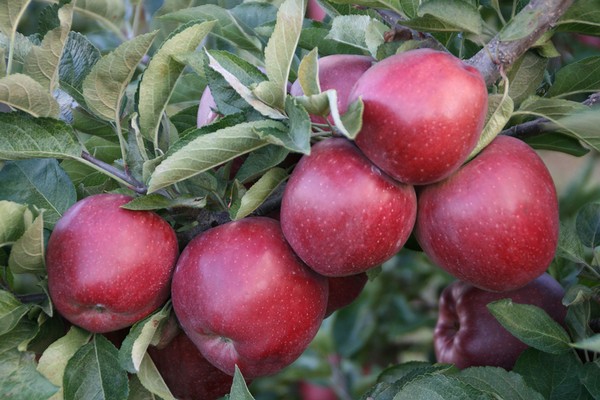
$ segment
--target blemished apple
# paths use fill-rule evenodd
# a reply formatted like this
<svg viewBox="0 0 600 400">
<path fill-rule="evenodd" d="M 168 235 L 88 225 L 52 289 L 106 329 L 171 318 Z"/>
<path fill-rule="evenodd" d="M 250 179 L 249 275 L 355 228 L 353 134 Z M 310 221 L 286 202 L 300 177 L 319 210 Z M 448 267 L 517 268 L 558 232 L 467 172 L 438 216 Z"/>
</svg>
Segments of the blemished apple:
<svg viewBox="0 0 600 400">
<path fill-rule="evenodd" d="M 191 340 L 181 330 L 166 346 L 160 349 L 152 346 L 148 347 L 148 353 L 155 364 L 162 377 L 174 396 L 180 400 L 194 400 L 198 399 L 209 400 L 219 399 L 230 391 L 233 380 L 232 376 L 225 373 L 218 369 L 205 359 Z"/>
<path fill-rule="evenodd" d="M 546 311 L 553 319 L 562 324 L 567 310 L 562 303 L 564 291 L 561 285 L 549 274 L 544 274 L 522 288 L 512 291 L 499 293 L 482 290 L 462 281 L 455 281 L 444 289 L 439 299 L 439 314 L 434 333 L 434 345 L 437 362 L 454 364 L 461 369 L 473 366 L 495 366 L 511 370 L 519 356 L 528 346 L 504 329 L 487 308 L 488 303 L 509 297 L 515 303 L 536 305 Z"/>
<path fill-rule="evenodd" d="M 171 226 L 156 213 L 149 211 L 133 211 L 120 208 L 133 197 L 117 194 L 99 194 L 84 198 L 76 203 L 60 218 L 51 235 L 47 247 L 46 260 L 49 293 L 53 303 L 59 313 L 73 324 L 93 332 L 108 332 L 127 327 L 145 317 L 158 308 L 169 298 L 171 278 L 178 255 L 177 237 Z"/>
<path fill-rule="evenodd" d="M 359 55 L 336 54 L 319 58 L 318 63 L 319 72 L 318 72 L 320 87 L 322 92 L 332 89 L 335 89 L 337 93 L 337 104 L 340 114 L 344 114 L 347 110 L 349 104 L 348 97 L 354 85 L 361 76 L 372 66 L 374 61 L 371 57 Z M 290 91 L 290 95 L 295 96 L 302 96 L 304 92 L 298 80 L 293 82 Z M 327 124 L 327 119 L 320 116 L 311 116 L 311 120 L 315 123 Z M 333 124 L 333 119 L 328 117 L 329 121 Z"/>
<path fill-rule="evenodd" d="M 352 303 L 362 292 L 368 280 L 368 277 L 366 273 L 359 273 L 359 274 L 340 277 L 328 277 L 329 287 L 329 297 L 325 317 L 329 316 L 334 312 Z"/>
<path fill-rule="evenodd" d="M 419 193 L 418 204 L 418 216 L 415 228 L 416 237 L 424 252 L 438 265 L 459 279 L 489 291 L 507 291 L 522 287 L 546 271 L 555 254 L 558 242 L 559 216 L 556 190 L 551 176 L 545 164 L 533 149 L 520 140 L 506 136 L 499 136 L 472 160 L 446 180 L 423 188 Z"/>
<path fill-rule="evenodd" d="M 325 315 L 328 297 L 328 284 L 327 279 L 311 270 L 295 255 L 283 236 L 278 221 L 264 217 L 250 217 L 215 227 L 194 238 L 186 247 L 179 258 L 172 282 L 172 298 L 174 310 L 185 332 L 209 361 L 227 374 L 233 375 L 236 363 L 246 379 L 275 374 L 298 358 L 315 336 Z"/>
<path fill-rule="evenodd" d="M 368 160 L 352 142 L 343 138 L 329 138 L 312 146 L 311 154 L 302 158 L 291 175 L 283 195 L 280 214 L 281 224 L 285 237 L 299 257 L 311 268 L 324 276 L 346 276 L 364 272 L 386 261 L 399 251 L 408 238 L 414 226 L 417 206 L 414 188 L 395 181 L 382 172 Z"/>
<path fill-rule="evenodd" d="M 429 184 L 443 179 L 461 166 L 474 148 L 482 131 L 487 111 L 488 97 L 486 85 L 480 72 L 449 53 L 428 49 L 417 49 L 391 56 L 375 64 L 359 78 L 349 96 L 348 104 L 361 97 L 364 104 L 363 125 L 356 138 L 357 145 L 371 161 L 392 177 L 404 183 L 418 185 Z"/>
</svg>

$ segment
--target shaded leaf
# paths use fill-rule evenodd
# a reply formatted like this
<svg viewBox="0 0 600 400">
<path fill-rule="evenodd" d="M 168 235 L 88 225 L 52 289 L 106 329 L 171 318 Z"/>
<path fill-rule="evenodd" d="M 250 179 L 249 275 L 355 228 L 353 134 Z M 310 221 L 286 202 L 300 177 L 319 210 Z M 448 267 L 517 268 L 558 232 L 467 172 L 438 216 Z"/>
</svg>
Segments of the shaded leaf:
<svg viewBox="0 0 600 400">
<path fill-rule="evenodd" d="M 95 335 L 91 341 L 78 349 L 68 362 L 64 371 L 63 386 L 65 400 L 87 399 L 110 400 L 127 400 L 128 393 L 127 372 L 120 367 L 118 359 L 118 351 L 110 341 L 101 335 Z"/>
<path fill-rule="evenodd" d="M 38 363 L 37 370 L 49 380 L 53 384 L 60 388 L 59 392 L 50 399 L 55 400 L 62 399 L 62 387 L 64 371 L 69 360 L 79 349 L 89 341 L 91 334 L 80 328 L 73 326 L 69 330 L 66 335 L 52 343 L 43 353 L 40 358 Z"/>
<path fill-rule="evenodd" d="M 29 76 L 22 74 L 11 74 L 0 79 L 0 102 L 28 113 L 36 117 L 57 117 L 61 111 L 58 103 L 46 88 L 45 88 L 38 82 Z"/>
<path fill-rule="evenodd" d="M 94 66 L 83 82 L 83 93 L 87 106 L 99 117 L 109 121 L 115 121 L 120 117 L 121 103 L 127 87 L 139 63 L 150 47 L 157 33 L 151 32 L 137 37 L 122 44 L 112 52 L 102 57 Z"/>
<path fill-rule="evenodd" d="M 21 352 L 14 348 L 2 353 L 2 361 L 0 364 L 0 397 L 5 399 L 18 400 L 45 400 L 49 398 L 58 391 L 57 387 L 51 383 L 42 375 L 36 369 L 35 354 L 32 352 Z M 0 337 L 0 341 L 5 338 Z"/>
<path fill-rule="evenodd" d="M 542 9 L 533 8 L 531 9 L 523 10 L 514 16 L 510 21 L 499 33 L 499 40 L 503 42 L 513 41 L 521 39 L 533 33 L 537 26 L 536 22 L 546 10 Z"/>
<path fill-rule="evenodd" d="M 140 128 L 144 137 L 156 144 L 161 119 L 175 87 L 177 79 L 182 75 L 185 66 L 174 59 L 174 55 L 191 51 L 197 48 L 215 24 L 215 22 L 206 22 L 204 23 L 191 23 L 174 32 L 162 45 L 152 58 L 142 77 L 139 88 L 139 102 L 138 107 Z"/>
<path fill-rule="evenodd" d="M 268 145 L 250 153 L 236 174 L 235 179 L 240 182 L 243 183 L 250 181 L 258 177 L 268 170 L 276 166 L 283 161 L 290 152 L 284 147 L 276 145 Z"/>
<path fill-rule="evenodd" d="M 590 150 L 582 145 L 579 140 L 570 136 L 560 133 L 554 132 L 550 132 L 539 135 L 537 135 L 524 139 L 525 142 L 535 149 L 542 150 L 546 150 L 562 152 L 573 156 L 580 157 L 586 155 Z"/>
<path fill-rule="evenodd" d="M 586 247 L 593 248 L 600 246 L 600 202 L 586 203 L 578 212 L 575 226 L 578 238 Z"/>
<path fill-rule="evenodd" d="M 100 60 L 101 56 L 100 51 L 83 35 L 77 32 L 70 31 L 60 62 L 59 71 L 59 82 L 61 87 L 81 105 L 85 106 L 85 101 L 83 93 L 83 83 L 86 76 L 90 73 L 93 66 Z"/>
<path fill-rule="evenodd" d="M 36 159 L 7 162 L 0 172 L 0 185 L 3 189 L 0 193 L 0 200 L 8 200 L 31 205 L 45 211 L 43 215 L 45 226 L 51 230 L 64 212 L 77 200 L 75 189 L 64 171 L 60 167 L 55 159 Z"/>
<path fill-rule="evenodd" d="M 437 374 L 434 375 L 427 375 L 406 384 L 396 395 L 393 399 L 398 400 L 459 400 L 470 399 L 475 400 L 492 399 L 492 397 L 484 394 L 471 386 L 461 381 L 456 377 Z"/>
<path fill-rule="evenodd" d="M 483 25 L 483 21 L 479 12 L 475 6 L 469 2 L 460 0 L 429 0 L 431 1 L 422 2 L 417 11 L 417 17 L 406 22 L 406 25 L 416 29 L 421 29 L 425 31 L 460 31 L 478 34 L 482 33 Z"/>
<path fill-rule="evenodd" d="M 585 364 L 584 363 L 580 377 L 581 382 L 593 397 L 595 399 L 600 398 L 600 365 L 596 362 L 589 362 Z"/>
<path fill-rule="evenodd" d="M 516 373 L 507 371 L 501 368 L 493 367 L 473 367 L 462 370 L 458 378 L 463 382 L 483 392 L 488 393 L 502 400 L 545 400 L 542 395 L 528 386 L 522 376 Z"/>
<path fill-rule="evenodd" d="M 502 326 L 521 341 L 530 346 L 549 353 L 556 354 L 567 352 L 570 350 L 570 339 L 566 331 L 542 309 L 533 305 L 513 303 L 509 298 L 489 303 L 487 306 L 490 311 Z"/>
<path fill-rule="evenodd" d="M 12 293 L 4 290 L 0 290 L 0 336 L 11 332 L 30 309 L 29 305 L 22 304 Z"/>
<path fill-rule="evenodd" d="M 0 200 L 0 247 L 8 243 L 13 242 L 22 236 L 26 228 L 32 221 L 32 214 L 28 209 L 26 205 L 4 200 Z"/>
<path fill-rule="evenodd" d="M 555 81 L 546 94 L 547 97 L 565 97 L 579 93 L 588 93 L 600 91 L 600 56 L 593 56 L 569 64 L 560 69 L 556 74 Z"/>
<path fill-rule="evenodd" d="M 138 378 L 142 386 L 151 393 L 160 396 L 161 399 L 166 400 L 176 400 L 161 375 L 148 353 L 146 353 L 142 358 L 139 370 L 135 376 Z M 130 389 L 131 387 L 131 379 L 130 381 Z"/>
<path fill-rule="evenodd" d="M 600 1 L 596 0 L 578 0 L 569 7 L 557 23 L 557 31 L 577 32 L 589 35 L 600 35 Z"/>
<path fill-rule="evenodd" d="M 511 66 L 507 74 L 508 79 L 510 83 L 509 91 L 508 95 L 512 98 L 515 104 L 518 105 L 530 96 L 535 94 L 543 79 L 548 63 L 548 58 L 539 56 L 536 51 L 528 51 L 515 62 Z"/>
<path fill-rule="evenodd" d="M 44 257 L 45 253 L 44 244 L 44 228 L 43 215 L 38 215 L 33 223 L 19 239 L 13 244 L 8 263 L 9 267 L 14 274 L 23 273 L 39 273 L 45 271 L 45 264 Z"/>
</svg>

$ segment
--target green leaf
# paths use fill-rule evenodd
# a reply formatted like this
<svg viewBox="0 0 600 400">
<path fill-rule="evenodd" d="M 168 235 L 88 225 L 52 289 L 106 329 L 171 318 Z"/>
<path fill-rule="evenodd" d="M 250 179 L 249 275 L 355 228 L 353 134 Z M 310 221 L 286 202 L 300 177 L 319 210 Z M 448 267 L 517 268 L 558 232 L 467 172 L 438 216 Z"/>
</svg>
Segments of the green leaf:
<svg viewBox="0 0 600 400">
<path fill-rule="evenodd" d="M 46 33 L 40 46 L 34 46 L 25 60 L 25 65 L 24 72 L 40 83 L 43 87 L 52 92 L 57 88 L 59 77 L 59 67 L 61 58 L 70 29 L 73 15 L 73 5 L 67 4 L 58 9 L 58 17 L 60 25 Z"/>
<path fill-rule="evenodd" d="M 242 82 L 238 77 L 222 66 L 216 57 L 220 55 L 227 57 L 223 53 L 207 53 L 208 61 L 209 59 L 208 67 L 220 74 L 233 90 L 247 103 L 264 116 L 276 119 L 282 119 L 286 117 L 278 110 L 267 104 L 257 97 L 253 91 L 249 88 L 247 83 Z M 215 101 L 220 111 L 222 109 L 218 91 L 214 91 L 215 95 Z M 228 57 L 234 63 L 230 62 L 228 64 L 230 68 L 236 66 L 234 58 Z M 220 57 L 222 61 L 228 61 L 227 58 Z M 249 77 L 251 75 L 245 74 Z"/>
<path fill-rule="evenodd" d="M 508 94 L 513 100 L 516 105 L 520 104 L 531 95 L 534 95 L 542 82 L 548 63 L 548 58 L 539 56 L 535 51 L 528 51 L 513 64 L 511 66 L 507 74 L 510 85 Z"/>
<path fill-rule="evenodd" d="M 94 335 L 91 341 L 78 349 L 68 362 L 64 372 L 63 387 L 65 400 L 87 399 L 126 400 L 128 395 L 127 372 L 120 367 L 118 357 L 118 351 L 110 341 L 101 335 Z"/>
<path fill-rule="evenodd" d="M 284 125 L 275 121 L 264 120 L 244 123 L 221 129 L 214 132 L 199 136 L 189 142 L 176 151 L 172 153 L 157 166 L 150 179 L 148 191 L 152 192 L 194 176 L 233 159 L 240 155 L 245 154 L 264 146 L 268 143 L 261 138 L 260 132 L 271 129 L 285 129 Z"/>
<path fill-rule="evenodd" d="M 587 111 L 589 108 L 578 102 L 563 99 L 553 98 L 543 98 L 535 96 L 531 96 L 520 105 L 519 113 L 530 114 L 537 116 L 541 116 L 545 118 L 556 119 L 568 116 L 572 114 Z"/>
<path fill-rule="evenodd" d="M 133 325 L 129 333 L 123 342 L 119 350 L 119 359 L 122 367 L 130 373 L 137 373 L 139 369 L 148 347 L 153 341 L 162 323 L 169 317 L 171 310 L 171 304 L 169 303 L 160 310 Z"/>
<path fill-rule="evenodd" d="M 82 148 L 74 134 L 72 127 L 61 121 L 50 119 L 33 118 L 17 113 L 0 113 L 0 160 L 12 160 L 49 157 L 54 158 L 78 158 L 81 154 Z"/>
<path fill-rule="evenodd" d="M 251 181 L 262 175 L 265 172 L 281 163 L 287 156 L 289 152 L 286 148 L 276 145 L 268 145 L 250 153 L 238 171 L 235 176 L 235 180 L 244 183 Z"/>
<path fill-rule="evenodd" d="M 437 374 L 433 375 L 426 375 L 406 384 L 395 396 L 393 400 L 462 400 L 467 399 L 478 400 L 491 399 L 491 396 L 487 396 L 469 385 L 464 383 L 456 377 Z"/>
<path fill-rule="evenodd" d="M 165 14 L 160 19 L 176 21 L 186 23 L 193 21 L 215 21 L 216 23 L 211 33 L 211 35 L 226 41 L 240 48 L 251 52 L 257 54 L 262 50 L 262 46 L 261 42 L 247 26 L 246 28 L 239 17 L 239 10 L 237 13 L 233 10 L 228 10 L 218 6 L 210 4 L 206 4 L 196 7 L 191 7 Z M 267 6 L 271 5 L 264 5 L 263 9 Z"/>
<path fill-rule="evenodd" d="M 589 362 L 585 364 L 584 363 L 580 377 L 581 382 L 592 396 L 595 400 L 596 399 L 600 398 L 600 365 L 596 362 Z"/>
<path fill-rule="evenodd" d="M 303 92 L 307 96 L 316 95 L 321 93 L 320 83 L 318 76 L 319 67 L 318 66 L 318 49 L 315 48 L 308 53 L 302 60 L 299 66 L 298 75 L 298 80 Z"/>
<path fill-rule="evenodd" d="M 290 118 L 289 123 L 289 129 L 284 130 L 276 129 L 265 131 L 261 137 L 271 143 L 282 146 L 291 151 L 306 154 L 310 154 L 311 124 L 310 117 L 306 110 L 297 103 L 295 99 L 288 97 L 286 100 L 286 112 Z"/>
<path fill-rule="evenodd" d="M 266 73 L 269 80 L 259 84 L 253 91 L 256 96 L 268 105 L 278 109 L 283 109 L 287 90 L 288 79 L 292 63 L 301 32 L 306 6 L 306 0 L 285 0 L 279 9 L 274 31 L 269 40 L 265 50 L 265 59 Z"/>
<path fill-rule="evenodd" d="M 586 350 L 594 352 L 600 352 L 600 333 L 595 335 L 591 336 L 571 344 L 572 347 L 579 349 Z"/>
<path fill-rule="evenodd" d="M 250 187 L 242 197 L 239 208 L 230 208 L 230 215 L 232 220 L 239 220 L 249 215 L 259 207 L 288 177 L 288 175 L 286 171 L 280 168 L 273 168 L 265 173 L 255 184 Z"/>
<path fill-rule="evenodd" d="M 555 81 L 546 94 L 547 97 L 565 97 L 580 93 L 590 93 L 600 91 L 600 56 L 593 56 L 569 64 L 560 69 L 556 74 Z"/>
<path fill-rule="evenodd" d="M 200 197 L 188 195 L 181 195 L 173 199 L 171 199 L 159 194 L 154 193 L 145 196 L 137 197 L 125 205 L 120 207 L 131 210 L 157 210 L 178 207 L 203 208 L 206 204 L 206 200 L 204 197 Z"/>
<path fill-rule="evenodd" d="M 161 397 L 162 400 L 176 400 L 161 375 L 148 353 L 146 353 L 143 357 L 137 374 L 135 375 L 139 380 L 142 386 L 151 393 Z M 130 390 L 131 388 L 131 379 L 130 381 Z"/>
<path fill-rule="evenodd" d="M 410 27 L 416 30 L 430 32 L 467 32 L 476 34 L 480 34 L 482 30 L 483 24 L 479 11 L 469 2 L 461 0 L 429 0 L 431 1 L 421 2 L 417 12 L 417 17 L 402 22 L 402 25 Z"/>
<path fill-rule="evenodd" d="M 571 136 L 585 143 L 597 151 L 600 151 L 600 130 L 598 130 L 598 126 L 600 126 L 600 112 L 596 109 L 590 109 L 583 112 L 574 113 L 559 119 L 550 119 L 550 122 L 545 125 L 544 129 L 549 130 L 558 130 Z"/>
<path fill-rule="evenodd" d="M 58 391 L 58 388 L 51 383 L 42 375 L 36 369 L 35 354 L 31 352 L 21 352 L 16 349 L 12 349 L 2 353 L 2 361 L 0 364 L 0 397 L 5 399 L 18 400 L 45 400 L 49 398 Z M 0 341 L 4 338 L 0 336 Z"/>
<path fill-rule="evenodd" d="M 74 326 L 69 329 L 66 335 L 52 343 L 43 353 L 39 360 L 37 370 L 49 380 L 53 384 L 61 389 L 50 399 L 54 400 L 62 399 L 62 387 L 64 371 L 69 360 L 79 349 L 89 341 L 91 334 L 83 329 Z"/>
<path fill-rule="evenodd" d="M 7 352 L 17 348 L 20 351 L 26 351 L 28 345 L 40 331 L 39 323 L 26 318 L 22 318 L 13 329 L 9 332 L 0 336 L 0 358 Z M 2 384 L 0 384 L 0 398 L 3 398 L 2 393 Z M 2 313 L 2 301 L 0 300 L 0 313 Z M 0 290 L 0 298 L 3 296 Z M 0 379 L 4 376 L 0 373 Z"/>
<path fill-rule="evenodd" d="M 350 357 L 363 349 L 375 331 L 375 318 L 368 304 L 359 302 L 355 302 L 340 310 L 336 311 L 336 315 L 333 323 L 332 332 L 336 351 L 345 357 Z"/>
<path fill-rule="evenodd" d="M 494 140 L 498 134 L 500 134 L 510 119 L 514 110 L 514 102 L 505 90 L 504 95 L 497 95 L 493 94 L 488 97 L 488 109 L 485 124 L 477 144 L 476 146 L 469 156 L 469 159 L 473 158 L 482 150 Z"/>
<path fill-rule="evenodd" d="M 557 257 L 561 257 L 574 262 L 585 264 L 585 250 L 577 235 L 575 228 L 573 224 L 561 223 L 559 233 L 559 240 L 557 250 Z"/>
<path fill-rule="evenodd" d="M 364 110 L 364 103 L 360 98 L 348 105 L 348 107 L 344 115 L 340 116 L 337 106 L 337 93 L 334 97 L 335 91 L 329 90 L 328 92 L 329 104 L 331 112 L 331 116 L 334 121 L 336 128 L 345 136 L 353 140 L 360 131 L 362 127 L 362 118 Z"/>
<path fill-rule="evenodd" d="M 586 203 L 578 212 L 576 218 L 576 223 L 575 225 L 578 238 L 586 247 L 593 248 L 600 246 L 600 202 Z"/>
<path fill-rule="evenodd" d="M 546 353 L 535 349 L 527 349 L 521 355 L 517 361 L 513 371 L 523 376 L 527 384 L 542 395 L 544 399 L 551 400 L 577 399 L 586 391 L 579 381 L 582 365 L 576 354 L 572 352 L 565 354 L 558 355 Z"/>
<path fill-rule="evenodd" d="M 92 19 L 98 22 L 103 26 L 107 27 L 115 32 L 115 29 L 118 29 L 125 15 L 125 4 L 120 0 L 77 0 L 75 10 L 82 15 Z"/>
<path fill-rule="evenodd" d="M 185 66 L 174 59 L 174 55 L 192 51 L 197 48 L 216 23 L 208 22 L 201 23 L 193 22 L 184 26 L 171 35 L 161 46 L 152 58 L 142 77 L 139 88 L 139 118 L 140 128 L 145 138 L 156 144 L 161 119 L 175 87 L 176 81 L 183 73 Z"/>
<path fill-rule="evenodd" d="M 33 217 L 26 205 L 16 203 L 11 201 L 1 200 L 0 203 L 0 247 L 7 244 L 15 241 L 21 237 L 31 222 Z"/>
<path fill-rule="evenodd" d="M 29 0 L 5 0 L 0 6 L 0 31 L 10 38 L 17 28 L 19 22 L 26 10 L 30 2 Z"/>
<path fill-rule="evenodd" d="M 57 117 L 61 111 L 58 103 L 52 96 L 49 91 L 31 77 L 27 75 L 17 73 L 6 76 L 0 79 L 0 102 L 28 113 L 36 117 Z"/>
<path fill-rule="evenodd" d="M 490 311 L 503 327 L 520 340 L 530 346 L 549 353 L 556 354 L 561 354 L 570 350 L 570 339 L 566 331 L 542 309 L 533 305 L 513 303 L 511 299 L 504 299 L 490 303 L 487 307 Z"/>
<path fill-rule="evenodd" d="M 150 47 L 155 37 L 157 32 L 151 32 L 137 37 L 122 44 L 112 52 L 102 57 L 94 66 L 83 82 L 83 96 L 88 107 L 99 117 L 108 121 L 115 121 L 120 118 L 121 104 L 126 89 L 139 63 Z"/>
<path fill-rule="evenodd" d="M 41 210 L 45 210 L 43 215 L 45 228 L 52 229 L 64 212 L 77 201 L 75 189 L 65 172 L 61 169 L 55 159 L 36 159 L 7 162 L 0 172 L 0 185 L 3 189 L 0 193 L 0 200 L 8 200 L 24 204 L 32 205 Z"/>
<path fill-rule="evenodd" d="M 546 150 L 562 152 L 573 156 L 580 157 L 586 155 L 591 150 L 581 145 L 580 141 L 570 136 L 556 132 L 549 132 L 523 139 L 525 142 L 535 149 L 540 150 Z"/>
<path fill-rule="evenodd" d="M 522 376 L 516 373 L 507 371 L 501 368 L 493 367 L 473 367 L 462 370 L 458 378 L 463 382 L 483 392 L 488 393 L 496 398 L 504 400 L 545 400 L 542 395 L 528 386 Z"/>
<path fill-rule="evenodd" d="M 231 391 L 230 390 L 229 400 L 254 400 L 254 398 L 251 394 L 247 387 L 245 380 L 242 375 L 237 365 L 236 364 L 235 371 Z"/>
<path fill-rule="evenodd" d="M 570 305 L 567 310 L 567 314 L 565 318 L 565 322 L 574 341 L 581 341 L 593 335 L 593 333 L 589 325 L 591 312 L 591 308 L 589 300 L 584 302 Z"/>
<path fill-rule="evenodd" d="M 576 32 L 591 35 L 600 35 L 600 1 L 596 0 L 578 0 L 571 5 L 557 23 L 557 31 Z"/>
<path fill-rule="evenodd" d="M 538 9 L 530 8 L 532 9 L 525 9 L 514 16 L 511 20 L 499 33 L 499 40 L 502 42 L 506 42 L 519 40 L 533 33 L 537 26 L 537 20 L 547 11 L 542 8 Z"/>
<path fill-rule="evenodd" d="M 367 15 L 350 15 L 348 16 L 341 16 L 334 18 L 331 29 L 326 38 L 332 40 L 352 46 L 371 53 L 373 57 L 377 57 L 377 50 L 380 45 L 384 43 L 383 34 L 390 29 L 381 22 Z"/>
<path fill-rule="evenodd" d="M 45 271 L 44 252 L 44 230 L 43 213 L 36 217 L 36 218 L 31 226 L 29 226 L 24 235 L 15 242 L 12 247 L 8 264 L 13 274 L 26 273 L 39 273 Z"/>
<path fill-rule="evenodd" d="M 70 31 L 60 60 L 59 73 L 59 79 L 60 87 L 76 100 L 80 105 L 85 106 L 85 101 L 83 93 L 83 83 L 86 76 L 91 72 L 92 68 L 101 58 L 100 51 L 83 35 L 77 32 Z"/>
<path fill-rule="evenodd" d="M 22 304 L 14 295 L 9 292 L 0 289 L 0 336 L 8 333 L 15 328 L 20 321 L 30 309 L 29 305 Z"/>
</svg>

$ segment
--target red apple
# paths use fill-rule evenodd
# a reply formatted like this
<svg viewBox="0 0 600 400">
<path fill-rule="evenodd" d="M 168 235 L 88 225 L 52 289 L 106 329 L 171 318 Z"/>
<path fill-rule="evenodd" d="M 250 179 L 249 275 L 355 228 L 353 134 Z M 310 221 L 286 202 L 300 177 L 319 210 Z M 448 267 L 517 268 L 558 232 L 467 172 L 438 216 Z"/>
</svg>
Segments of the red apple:
<svg viewBox="0 0 600 400">
<path fill-rule="evenodd" d="M 211 229 L 193 239 L 183 251 L 178 261 L 172 284 L 172 299 L 175 312 L 185 332 L 210 362 L 226 373 L 233 375 L 236 363 L 247 380 L 276 373 L 298 358 L 315 336 L 324 317 L 328 296 L 327 280 L 305 266 L 293 252 L 285 240 L 278 222 L 265 217 L 254 217 L 224 224 Z"/>
<path fill-rule="evenodd" d="M 193 400 L 197 399 L 208 400 L 218 399 L 230 392 L 233 377 L 218 369 L 205 359 L 195 345 L 184 333 L 180 332 L 162 350 L 150 345 L 148 352 L 168 387 L 176 398 L 182 400 Z"/>
<path fill-rule="evenodd" d="M 329 287 L 329 298 L 326 313 L 326 317 L 331 315 L 335 311 L 344 307 L 352 303 L 362 292 L 368 280 L 367 273 L 360 273 L 360 274 L 338 277 L 328 277 Z"/>
<path fill-rule="evenodd" d="M 461 281 L 456 281 L 445 288 L 441 295 L 439 303 L 439 314 L 434 333 L 434 346 L 438 362 L 454 364 L 460 369 L 472 366 L 496 366 L 511 370 L 519 356 L 528 346 L 504 329 L 487 308 L 488 303 L 509 297 L 515 303 L 535 305 L 543 309 L 554 319 L 561 324 L 564 320 L 567 308 L 562 305 L 564 291 L 560 284 L 548 274 L 544 274 L 518 290 L 500 293 L 485 291 Z"/>
<path fill-rule="evenodd" d="M 395 179 L 408 184 L 426 184 L 438 181 L 448 176 L 464 162 L 475 146 L 481 133 L 487 111 L 487 91 L 484 79 L 478 70 L 448 53 L 427 49 L 418 49 L 391 56 L 377 63 L 360 77 L 349 96 L 349 103 L 361 97 L 364 103 L 363 125 L 355 141 L 369 159 Z"/>
<path fill-rule="evenodd" d="M 316 0 L 309 0 L 308 2 L 306 14 L 307 18 L 317 21 L 318 21 L 322 22 L 325 18 L 327 15 L 325 11 Z"/>
<path fill-rule="evenodd" d="M 171 226 L 156 213 L 148 211 L 134 211 L 123 209 L 122 205 L 132 200 L 129 196 L 114 194 L 100 194 L 85 198 L 72 206 L 57 223 L 48 242 L 46 259 L 49 293 L 55 307 L 69 322 L 93 332 L 109 332 L 129 326 L 148 315 L 164 303 L 169 295 L 171 277 L 178 255 L 178 245 L 175 233 Z"/>
<path fill-rule="evenodd" d="M 216 104 L 211 92 L 210 88 L 206 86 L 201 97 L 197 114 L 197 128 L 207 125 L 211 123 L 219 117 Z"/>
<path fill-rule="evenodd" d="M 282 229 L 286 238 L 294 250 L 306 264 L 321 274 L 327 276 L 343 276 L 361 273 L 386 261 L 399 251 L 411 233 L 416 215 L 416 197 L 413 187 L 396 182 L 384 174 L 376 167 L 348 140 L 341 138 L 330 138 L 313 145 L 310 155 L 302 158 L 292 173 L 283 195 L 280 214 Z"/>
<path fill-rule="evenodd" d="M 426 187 L 420 192 L 418 202 L 418 215 L 415 232 L 417 239 L 425 253 L 436 263 L 456 277 L 483 289 L 494 291 L 514 290 L 527 284 L 545 271 L 555 255 L 558 240 L 559 218 L 556 191 L 551 175 L 540 157 L 526 143 L 511 137 L 502 136 L 497 138 L 476 157 L 446 180 Z"/>
<path fill-rule="evenodd" d="M 318 74 L 321 91 L 333 89 L 337 90 L 337 104 L 340 114 L 344 114 L 347 110 L 349 104 L 348 97 L 355 83 L 364 72 L 371 67 L 374 60 L 371 57 L 358 55 L 337 54 L 323 57 L 318 60 Z M 290 95 L 295 96 L 302 96 L 304 93 L 297 79 L 292 85 L 290 91 Z M 327 120 L 319 116 L 311 116 L 311 120 L 315 123 L 327 124 Z M 329 121 L 333 124 L 333 119 L 329 116 Z"/>
</svg>

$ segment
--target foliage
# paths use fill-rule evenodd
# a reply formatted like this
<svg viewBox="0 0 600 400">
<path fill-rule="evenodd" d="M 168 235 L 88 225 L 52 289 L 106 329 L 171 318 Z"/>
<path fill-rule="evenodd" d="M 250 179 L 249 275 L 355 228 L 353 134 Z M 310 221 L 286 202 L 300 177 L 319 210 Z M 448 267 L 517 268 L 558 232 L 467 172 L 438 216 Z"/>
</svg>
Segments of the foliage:
<svg viewBox="0 0 600 400">
<path fill-rule="evenodd" d="M 329 14 L 322 23 L 304 18 L 306 1 L 214 1 L 142 0 L 60 1 L 0 0 L 0 190 L 0 397 L 13 399 L 74 398 L 120 399 L 171 395 L 143 356 L 148 345 L 157 339 L 171 310 L 169 305 L 133 327 L 120 349 L 101 335 L 66 326 L 48 298 L 44 261 L 45 243 L 57 219 L 78 199 L 108 190 L 137 195 L 131 209 L 156 210 L 175 226 L 183 243 L 206 227 L 201 220 L 208 214 L 236 219 L 272 211 L 272 203 L 294 167 L 284 161 L 289 153 L 308 154 L 311 143 L 333 133 L 353 139 L 361 127 L 362 104 L 359 100 L 340 116 L 335 90 L 320 93 L 315 56 L 340 53 L 367 54 L 379 60 L 398 52 L 420 47 L 446 48 L 461 58 L 470 58 L 497 35 L 505 42 L 517 42 L 529 36 L 536 10 L 520 13 L 523 1 L 377 0 L 319 1 Z M 557 255 L 549 270 L 568 289 L 564 302 L 569 308 L 565 327 L 552 323 L 541 310 L 501 301 L 489 307 L 505 327 L 530 346 L 511 372 L 489 366 L 462 370 L 435 363 L 431 342 L 439 292 L 452 278 L 431 264 L 413 243 L 376 271 L 358 301 L 325 320 L 319 333 L 303 356 L 277 376 L 255 380 L 246 391 L 244 379 L 237 374 L 229 399 L 297 398 L 297 383 L 305 380 L 332 387 L 342 399 L 489 399 L 600 398 L 600 357 L 598 291 L 600 287 L 600 187 L 587 169 L 561 195 L 561 236 Z M 600 150 L 600 113 L 593 95 L 600 91 L 600 46 L 585 44 L 600 35 L 600 3 L 596 0 L 578 0 L 546 35 L 513 63 L 490 89 L 490 109 L 479 150 L 499 134 L 521 135 L 534 148 L 587 157 L 594 163 Z M 200 128 L 195 125 L 199 98 L 207 85 L 212 91 L 221 120 Z M 287 94 L 288 81 L 300 80 L 308 95 L 293 98 Z M 310 114 L 332 115 L 335 125 L 310 124 Z M 136 374 L 138 379 L 127 382 L 127 373 Z M 232 174 L 235 162 L 242 166 Z"/>
</svg>

